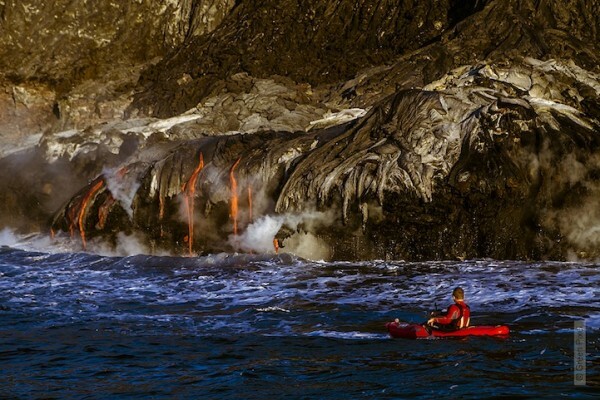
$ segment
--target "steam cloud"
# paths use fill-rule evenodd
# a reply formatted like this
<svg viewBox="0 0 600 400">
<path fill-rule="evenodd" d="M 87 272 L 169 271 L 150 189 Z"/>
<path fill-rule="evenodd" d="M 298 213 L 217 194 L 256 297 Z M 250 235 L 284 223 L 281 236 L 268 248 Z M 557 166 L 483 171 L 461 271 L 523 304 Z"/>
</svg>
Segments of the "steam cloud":
<svg viewBox="0 0 600 400">
<path fill-rule="evenodd" d="M 279 231 L 284 225 L 292 231 L 297 231 L 301 224 L 308 230 L 312 230 L 316 227 L 329 225 L 333 219 L 330 213 L 322 212 L 305 212 L 299 214 L 267 215 L 260 218 L 248 226 L 244 232 L 237 236 L 230 235 L 229 240 L 230 244 L 235 248 L 245 252 L 249 252 L 270 253 L 274 252 L 273 240 Z M 319 260 L 327 260 L 331 254 L 328 245 L 317 238 L 314 234 L 307 232 L 296 232 L 285 240 L 285 251 L 308 259 Z"/>
<path fill-rule="evenodd" d="M 0 233 L 0 246 L 7 246 L 9 247 L 27 251 L 39 251 L 48 252 L 48 249 L 54 248 L 58 251 L 71 250 L 71 249 L 62 245 L 62 243 L 54 243 L 49 236 L 37 233 L 24 235 L 18 234 L 10 228 L 4 228 Z"/>
<path fill-rule="evenodd" d="M 128 213 L 129 217 L 133 219 L 133 214 L 132 203 L 140 184 L 137 174 L 123 174 L 120 169 L 113 169 L 105 168 L 102 173 L 108 189 L 116 200 L 119 201 L 124 210 Z"/>
<path fill-rule="evenodd" d="M 562 208 L 554 208 L 541 211 L 541 224 L 547 228 L 558 230 L 565 239 L 570 247 L 570 259 L 574 261 L 591 256 L 589 252 L 600 247 L 600 182 L 593 178 L 594 173 L 600 171 L 600 156 L 592 155 L 579 156 L 575 153 L 568 154 L 558 161 L 554 157 L 546 142 L 537 157 L 532 157 L 529 162 L 530 176 L 535 176 L 541 171 L 546 177 L 546 190 L 550 193 L 556 193 L 576 191 L 578 197 Z"/>
<path fill-rule="evenodd" d="M 105 256 L 128 256 L 142 254 L 167 255 L 169 254 L 156 254 L 144 244 L 145 242 L 144 238 L 137 234 L 127 235 L 121 231 L 117 235 L 116 246 L 113 246 L 101 240 L 90 243 L 90 247 L 93 249 L 94 253 Z"/>
</svg>

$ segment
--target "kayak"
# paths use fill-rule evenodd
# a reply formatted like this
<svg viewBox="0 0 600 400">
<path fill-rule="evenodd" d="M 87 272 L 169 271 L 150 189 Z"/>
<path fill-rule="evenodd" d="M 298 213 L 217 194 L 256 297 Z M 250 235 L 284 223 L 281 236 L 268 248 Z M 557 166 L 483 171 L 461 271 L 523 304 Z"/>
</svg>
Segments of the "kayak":
<svg viewBox="0 0 600 400">
<path fill-rule="evenodd" d="M 509 327 L 504 325 L 488 326 L 472 326 L 454 331 L 443 331 L 430 328 L 426 329 L 423 325 L 414 323 L 394 322 L 388 322 L 386 326 L 391 337 L 396 338 L 402 338 L 413 339 L 422 338 L 445 337 L 483 336 L 505 336 L 509 334 Z"/>
</svg>

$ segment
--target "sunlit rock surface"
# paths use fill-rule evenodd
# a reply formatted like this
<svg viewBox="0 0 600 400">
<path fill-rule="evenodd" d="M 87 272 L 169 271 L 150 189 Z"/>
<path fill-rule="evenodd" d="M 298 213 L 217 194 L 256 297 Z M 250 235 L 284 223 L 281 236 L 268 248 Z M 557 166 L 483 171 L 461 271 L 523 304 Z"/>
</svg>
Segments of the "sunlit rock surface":
<svg viewBox="0 0 600 400">
<path fill-rule="evenodd" d="M 25 134 L 42 131 L 80 128 L 121 117 L 129 103 L 141 70 L 179 47 L 185 40 L 208 33 L 215 29 L 234 5 L 233 0 L 186 0 L 90 1 L 53 0 L 41 2 L 36 0 L 5 0 L 0 3 L 0 89 L 0 104 L 13 97 L 16 116 L 10 114 L 10 104 L 3 104 L 3 110 L 0 114 L 0 137 L 17 127 Z M 19 105 L 36 104 L 29 116 L 19 111 Z M 39 123 L 33 126 L 29 119 L 33 119 Z"/>
<path fill-rule="evenodd" d="M 144 39 L 149 47 L 143 55 L 124 54 L 130 35 L 106 43 L 116 62 L 100 57 L 98 73 L 75 79 L 66 62 L 3 65 L 6 82 L 3 137 L 21 138 L 3 146 L 2 224 L 26 230 L 44 230 L 71 237 L 89 252 L 99 243 L 116 245 L 126 235 L 133 235 L 151 251 L 193 254 L 222 251 L 273 252 L 273 239 L 280 239 L 283 249 L 314 258 L 359 259 L 371 258 L 446 259 L 479 257 L 545 259 L 597 258 L 600 241 L 599 183 L 600 83 L 598 37 L 600 1 L 517 1 L 513 0 L 396 2 L 352 2 L 339 0 L 334 2 L 231 2 L 169 2 L 143 17 L 149 20 Z M 133 29 L 133 19 L 146 5 L 141 1 L 134 6 L 116 6 L 126 17 L 122 30 Z M 73 84 L 59 96 L 48 70 Z M 15 79 L 16 71 L 35 71 L 26 79 Z M 18 136 L 15 121 L 26 126 Z"/>
</svg>

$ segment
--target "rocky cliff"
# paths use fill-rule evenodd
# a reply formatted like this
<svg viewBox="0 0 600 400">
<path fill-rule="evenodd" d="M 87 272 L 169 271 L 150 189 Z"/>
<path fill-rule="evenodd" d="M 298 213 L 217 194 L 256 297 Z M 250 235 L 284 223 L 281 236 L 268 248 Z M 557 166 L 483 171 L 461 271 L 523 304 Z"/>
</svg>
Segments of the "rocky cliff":
<svg viewBox="0 0 600 400">
<path fill-rule="evenodd" d="M 221 251 L 272 251 L 272 240 L 277 237 L 289 251 L 315 258 L 357 259 L 374 258 L 435 259 L 487 257 L 541 259 L 594 258 L 598 256 L 600 107 L 599 1 L 508 0 L 363 2 L 359 1 L 191 1 L 138 2 L 125 6 L 110 2 L 74 4 L 58 1 L 43 7 L 0 2 L 2 54 L 0 65 L 5 96 L 1 114 L 3 144 L 2 223 L 25 230 L 48 229 L 88 249 L 136 237 L 148 250 L 192 254 Z M 27 34 L 26 23 L 39 25 L 37 41 Z"/>
</svg>

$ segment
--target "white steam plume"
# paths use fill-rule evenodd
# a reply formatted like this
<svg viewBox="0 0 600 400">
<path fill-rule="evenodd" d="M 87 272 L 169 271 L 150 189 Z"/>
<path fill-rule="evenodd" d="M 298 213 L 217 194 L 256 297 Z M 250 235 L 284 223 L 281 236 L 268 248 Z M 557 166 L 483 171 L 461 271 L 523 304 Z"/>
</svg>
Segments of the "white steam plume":
<svg viewBox="0 0 600 400">
<path fill-rule="evenodd" d="M 127 235 L 120 231 L 117 235 L 117 242 L 114 247 L 102 240 L 95 240 L 87 246 L 95 252 L 93 253 L 105 256 L 128 256 L 142 254 L 154 254 L 144 243 L 144 238 L 137 234 Z"/>
<path fill-rule="evenodd" d="M 332 217 L 331 213 L 319 212 L 306 212 L 299 214 L 269 215 L 260 218 L 248 226 L 242 233 L 237 236 L 230 235 L 229 240 L 230 244 L 235 248 L 245 252 L 272 253 L 274 252 L 273 240 L 279 231 L 284 225 L 292 231 L 296 231 L 301 223 L 308 232 L 316 227 L 330 225 L 332 221 Z M 306 232 L 296 232 L 284 241 L 285 251 L 309 259 L 317 260 L 322 259 L 326 259 L 331 255 L 328 246 L 317 238 L 314 234 Z"/>
<path fill-rule="evenodd" d="M 130 218 L 133 218 L 133 214 L 132 203 L 136 193 L 139 188 L 140 184 L 136 173 L 124 173 L 122 169 L 110 169 L 106 168 L 102 173 L 108 189 L 114 198 L 119 202 Z"/>
<path fill-rule="evenodd" d="M 328 260 L 331 256 L 331 251 L 328 245 L 322 240 L 309 232 L 307 233 L 296 233 L 285 241 L 285 250 L 296 255 L 307 259 L 316 260 Z"/>
<path fill-rule="evenodd" d="M 578 201 L 559 208 L 552 208 L 541 210 L 541 220 L 542 226 L 552 229 L 557 229 L 571 247 L 568 259 L 573 260 L 581 258 L 586 259 L 595 254 L 600 246 L 600 183 L 589 173 L 600 169 L 600 156 L 594 155 L 587 155 L 579 156 L 575 153 L 567 154 L 557 161 L 545 141 L 540 153 L 536 157 L 532 157 L 529 163 L 530 171 L 532 178 L 541 172 L 548 177 L 544 195 L 549 197 L 553 194 L 571 190 L 577 190 L 584 193 L 578 196 Z"/>
<path fill-rule="evenodd" d="M 0 246 L 6 246 L 17 249 L 28 251 L 41 251 L 48 252 L 48 250 L 65 251 L 71 251 L 70 247 L 66 246 L 62 243 L 56 240 L 52 240 L 49 236 L 41 233 L 34 233 L 23 235 L 16 233 L 11 228 L 4 228 L 0 233 Z"/>
<path fill-rule="evenodd" d="M 7 228 L 6 228 L 1 231 L 0 232 L 0 246 L 7 246 L 12 247 L 16 245 L 19 241 L 17 237 L 11 229 Z"/>
</svg>

